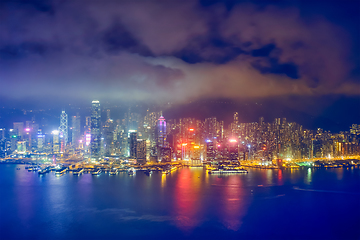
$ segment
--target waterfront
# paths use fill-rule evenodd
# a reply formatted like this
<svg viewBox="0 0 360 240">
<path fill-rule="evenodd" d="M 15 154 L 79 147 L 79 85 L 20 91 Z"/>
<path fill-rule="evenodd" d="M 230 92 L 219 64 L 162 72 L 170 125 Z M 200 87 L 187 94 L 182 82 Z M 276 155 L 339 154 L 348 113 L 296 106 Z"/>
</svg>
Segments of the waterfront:
<svg viewBox="0 0 360 240">
<path fill-rule="evenodd" d="M 123 172 L 116 175 L 103 174 L 96 176 L 85 174 L 78 176 L 69 173 L 57 178 L 53 172 L 40 176 L 35 172 L 29 172 L 24 169 L 25 165 L 0 164 L 0 192 L 1 196 L 0 213 L 0 230 L 4 239 L 20 239 L 24 238 L 41 239 L 136 239 L 145 238 L 149 239 L 180 239 L 184 238 L 191 239 L 205 238 L 210 239 L 231 239 L 235 238 L 252 239 L 274 239 L 278 238 L 295 239 L 359 239 L 360 211 L 360 168 L 313 169 L 309 168 L 279 170 L 275 169 L 249 169 L 249 174 L 224 176 L 209 175 L 201 168 L 183 168 L 166 175 L 156 172 L 149 176 L 139 171 L 133 177 Z"/>
</svg>

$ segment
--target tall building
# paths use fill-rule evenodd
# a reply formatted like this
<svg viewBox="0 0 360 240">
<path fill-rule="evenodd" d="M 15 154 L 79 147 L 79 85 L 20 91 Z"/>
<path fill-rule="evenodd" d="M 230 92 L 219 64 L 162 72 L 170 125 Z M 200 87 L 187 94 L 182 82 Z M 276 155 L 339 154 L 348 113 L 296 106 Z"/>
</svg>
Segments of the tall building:
<svg viewBox="0 0 360 240">
<path fill-rule="evenodd" d="M 142 139 L 138 139 L 137 142 L 136 151 L 136 155 L 137 163 L 144 164 L 146 163 L 146 140 Z"/>
<path fill-rule="evenodd" d="M 110 114 L 110 109 L 108 109 L 106 110 L 107 120 L 111 119 Z"/>
<path fill-rule="evenodd" d="M 42 134 L 41 130 L 39 130 L 37 137 L 37 150 L 38 152 L 42 152 L 44 148 L 45 140 L 45 135 Z"/>
<path fill-rule="evenodd" d="M 206 118 L 205 121 L 205 137 L 209 139 L 213 139 L 217 136 L 216 131 L 216 126 L 217 124 L 216 117 L 212 117 L 210 118 Z"/>
<path fill-rule="evenodd" d="M 85 119 L 85 130 L 91 130 L 91 116 L 86 116 Z"/>
<path fill-rule="evenodd" d="M 101 133 L 100 129 L 101 123 L 101 115 L 100 102 L 97 100 L 93 100 L 92 102 L 91 123 L 91 142 L 90 140 L 91 148 L 91 160 L 95 160 L 96 161 L 100 159 L 101 141 Z"/>
<path fill-rule="evenodd" d="M 137 149 L 137 132 L 132 132 L 131 131 L 129 140 L 130 142 L 130 158 L 136 159 Z"/>
<path fill-rule="evenodd" d="M 59 135 L 61 140 L 64 144 L 66 147 L 68 140 L 68 116 L 63 109 L 62 112 L 60 116 L 60 120 Z"/>
<path fill-rule="evenodd" d="M 238 125 L 239 121 L 238 123 L 239 114 L 240 113 L 236 112 L 234 114 L 234 124 Z"/>
<path fill-rule="evenodd" d="M 158 120 L 158 147 L 165 147 L 166 141 L 166 122 L 164 117 L 162 115 Z"/>
<path fill-rule="evenodd" d="M 212 162 L 215 158 L 215 151 L 214 144 L 211 140 L 207 140 L 206 143 L 206 159 L 208 162 Z"/>
<path fill-rule="evenodd" d="M 12 135 L 16 135 L 18 139 L 21 139 L 23 137 L 24 131 L 24 123 L 22 122 L 14 122 L 13 125 L 13 130 L 14 128 L 13 132 L 14 134 Z"/>
<path fill-rule="evenodd" d="M 52 142 L 52 148 L 53 154 L 58 154 L 60 151 L 59 133 L 59 131 L 57 130 L 55 130 L 53 131 L 52 132 L 53 137 Z"/>
<path fill-rule="evenodd" d="M 72 116 L 72 146 L 76 148 L 79 146 L 80 136 L 80 117 L 78 113 L 77 114 L 76 116 Z"/>
</svg>

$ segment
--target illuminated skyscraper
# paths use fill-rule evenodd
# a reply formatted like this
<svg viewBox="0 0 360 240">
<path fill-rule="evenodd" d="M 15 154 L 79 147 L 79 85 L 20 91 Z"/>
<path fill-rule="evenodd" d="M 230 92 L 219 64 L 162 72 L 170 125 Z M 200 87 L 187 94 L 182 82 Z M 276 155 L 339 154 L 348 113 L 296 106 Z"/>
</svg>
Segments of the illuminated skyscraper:
<svg viewBox="0 0 360 240">
<path fill-rule="evenodd" d="M 86 116 L 85 119 L 85 130 L 91 130 L 91 116 Z"/>
<path fill-rule="evenodd" d="M 101 137 L 100 129 L 101 123 L 101 115 L 100 102 L 97 100 L 93 100 L 92 102 L 91 123 L 91 142 L 90 140 L 91 148 L 91 160 L 95 160 L 96 161 L 100 159 Z"/>
<path fill-rule="evenodd" d="M 57 130 L 55 130 L 53 131 L 52 132 L 53 137 L 52 142 L 52 148 L 53 154 L 58 154 L 60 151 L 59 135 L 59 131 Z"/>
<path fill-rule="evenodd" d="M 137 142 L 136 151 L 136 155 L 137 163 L 144 164 L 146 163 L 146 141 L 143 139 L 138 139 Z"/>
<path fill-rule="evenodd" d="M 240 113 L 236 112 L 234 114 L 234 124 L 238 125 L 238 122 L 239 114 Z"/>
<path fill-rule="evenodd" d="M 64 144 L 66 147 L 68 140 L 68 116 L 65 112 L 64 110 L 63 110 L 60 116 L 60 120 L 59 135 L 61 140 Z"/>
<path fill-rule="evenodd" d="M 216 131 L 216 126 L 217 124 L 216 117 L 211 117 L 213 118 L 206 118 L 205 121 L 205 137 L 209 139 L 212 139 L 217 136 Z"/>
<path fill-rule="evenodd" d="M 130 158 L 136 159 L 137 147 L 137 132 L 131 132 L 130 135 L 130 140 L 129 138 L 130 144 L 129 144 L 130 146 Z"/>
<path fill-rule="evenodd" d="M 13 128 L 14 130 L 13 135 L 15 135 L 19 138 L 17 139 L 21 139 L 23 137 L 24 131 L 24 123 L 22 122 L 14 122 L 13 124 Z"/>
<path fill-rule="evenodd" d="M 72 146 L 76 148 L 78 147 L 80 138 L 80 117 L 78 113 L 77 114 L 76 116 L 72 116 Z"/>
<path fill-rule="evenodd" d="M 215 153 L 214 144 L 211 140 L 207 140 L 206 143 L 206 159 L 208 162 L 212 162 L 215 158 Z"/>
<path fill-rule="evenodd" d="M 164 117 L 162 115 L 158 120 L 158 146 L 161 147 L 165 147 L 166 139 L 166 122 Z"/>
</svg>

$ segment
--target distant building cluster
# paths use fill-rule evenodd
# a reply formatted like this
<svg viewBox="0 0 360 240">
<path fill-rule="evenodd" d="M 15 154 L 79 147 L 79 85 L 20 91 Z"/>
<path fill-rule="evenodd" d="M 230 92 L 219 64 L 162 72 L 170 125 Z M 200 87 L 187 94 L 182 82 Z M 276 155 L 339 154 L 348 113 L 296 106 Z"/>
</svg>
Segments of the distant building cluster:
<svg viewBox="0 0 360 240">
<path fill-rule="evenodd" d="M 34 119 L 25 122 L 14 122 L 12 129 L 0 129 L 0 158 L 13 157 L 49 156 L 54 157 L 75 156 L 87 159 L 91 161 L 98 161 L 109 158 L 119 158 L 131 160 L 141 164 L 148 162 L 166 162 L 182 160 L 190 161 L 194 164 L 201 164 L 205 162 L 225 162 L 251 160 L 271 161 L 275 159 L 309 159 L 354 156 L 360 154 L 360 125 L 353 124 L 348 132 L 332 133 L 319 128 L 315 131 L 305 129 L 300 125 L 294 122 L 289 122 L 285 119 L 276 118 L 272 123 L 265 122 L 262 116 L 258 122 L 246 123 L 239 123 L 239 114 L 235 112 L 231 125 L 225 126 L 223 121 L 219 121 L 214 117 L 199 120 L 192 118 L 187 118 L 166 120 L 161 112 L 152 112 L 148 110 L 144 116 L 134 112 L 129 108 L 123 119 L 112 120 L 110 109 L 102 110 L 99 100 L 93 100 L 91 107 L 91 116 L 82 117 L 85 124 L 81 125 L 81 116 L 77 114 L 69 118 L 64 109 L 60 114 L 59 128 L 49 133 L 44 133 Z M 102 121 L 102 112 L 106 112 L 106 120 Z"/>
</svg>

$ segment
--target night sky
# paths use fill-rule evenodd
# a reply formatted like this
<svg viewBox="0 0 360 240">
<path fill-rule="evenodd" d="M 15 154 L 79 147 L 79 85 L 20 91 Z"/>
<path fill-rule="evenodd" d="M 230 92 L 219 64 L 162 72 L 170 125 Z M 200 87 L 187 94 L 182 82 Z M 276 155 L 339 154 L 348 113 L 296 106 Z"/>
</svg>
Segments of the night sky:
<svg viewBox="0 0 360 240">
<path fill-rule="evenodd" d="M 301 123 L 307 117 L 314 120 L 308 124 L 332 127 L 339 129 L 352 123 L 360 123 L 360 6 L 358 0 L 318 1 L 146 1 L 85 0 L 51 1 L 1 0 L 0 5 L 0 97 L 3 107 L 21 103 L 42 105 L 48 103 L 89 102 L 96 97 L 102 101 L 127 101 L 163 103 L 172 102 L 178 111 L 189 114 L 189 102 L 204 102 L 203 108 L 210 109 L 212 100 L 223 99 L 240 105 L 262 103 L 261 107 L 240 111 L 240 118 L 251 120 L 261 115 L 272 117 L 288 117 Z M 205 115 L 213 114 L 213 110 L 225 108 L 217 105 L 210 111 L 205 110 Z"/>
</svg>

